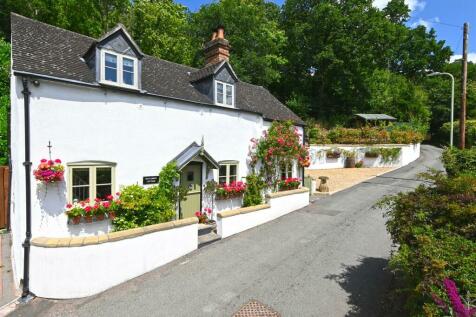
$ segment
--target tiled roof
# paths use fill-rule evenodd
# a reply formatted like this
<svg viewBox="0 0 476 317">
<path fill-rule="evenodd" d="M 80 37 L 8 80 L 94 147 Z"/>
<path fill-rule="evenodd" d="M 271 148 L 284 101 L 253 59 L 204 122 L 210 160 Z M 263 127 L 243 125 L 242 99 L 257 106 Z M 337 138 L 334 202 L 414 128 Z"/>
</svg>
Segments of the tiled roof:
<svg viewBox="0 0 476 317">
<path fill-rule="evenodd" d="M 83 57 L 90 47 L 98 41 L 96 39 L 30 19 L 13 13 L 11 17 L 12 41 L 12 67 L 15 72 L 31 73 L 41 76 L 48 76 L 88 84 L 98 85 L 94 71 L 89 68 Z M 213 101 L 208 97 L 197 90 L 191 83 L 198 78 L 204 78 L 215 71 L 216 65 L 199 69 L 166 61 L 146 54 L 142 60 L 142 88 L 146 93 L 203 104 L 213 105 Z M 304 123 L 301 119 L 266 90 L 262 87 L 238 81 L 236 85 L 236 98 L 235 107 L 242 110 L 262 114 L 265 119 L 272 120 L 292 120 L 299 124 Z"/>
</svg>

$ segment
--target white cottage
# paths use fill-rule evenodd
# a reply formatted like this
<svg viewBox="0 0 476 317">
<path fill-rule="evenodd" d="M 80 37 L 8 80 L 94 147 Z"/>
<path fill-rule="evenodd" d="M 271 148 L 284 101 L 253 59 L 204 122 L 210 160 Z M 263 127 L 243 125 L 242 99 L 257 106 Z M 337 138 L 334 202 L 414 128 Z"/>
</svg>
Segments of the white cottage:
<svg viewBox="0 0 476 317">
<path fill-rule="evenodd" d="M 12 167 L 11 202 L 12 253 L 15 280 L 19 285 L 24 273 L 24 257 L 28 252 L 21 247 L 23 242 L 28 247 L 30 239 L 41 236 L 55 237 L 96 235 L 110 230 L 108 222 L 75 226 L 69 225 L 64 211 L 66 203 L 76 199 L 102 197 L 119 190 L 122 185 L 154 183 L 161 168 L 172 160 L 177 160 L 182 173 L 182 182 L 191 188 L 187 201 L 179 210 L 178 218 L 192 217 L 194 212 L 201 209 L 203 204 L 202 194 L 203 184 L 210 179 L 222 182 L 241 180 L 250 172 L 247 160 L 250 139 L 260 137 L 273 120 L 293 120 L 302 134 L 304 122 L 264 88 L 240 81 L 228 61 L 230 46 L 224 35 L 223 28 L 218 28 L 204 48 L 206 64 L 200 69 L 174 63 L 143 54 L 124 27 L 119 25 L 98 40 L 13 14 L 11 18 L 12 67 L 11 78 L 11 163 Z M 46 186 L 35 181 L 32 172 L 42 158 L 49 158 L 51 150 L 51 159 L 60 158 L 66 168 L 64 182 Z M 302 171 L 293 166 L 287 173 L 302 178 Z"/>
</svg>

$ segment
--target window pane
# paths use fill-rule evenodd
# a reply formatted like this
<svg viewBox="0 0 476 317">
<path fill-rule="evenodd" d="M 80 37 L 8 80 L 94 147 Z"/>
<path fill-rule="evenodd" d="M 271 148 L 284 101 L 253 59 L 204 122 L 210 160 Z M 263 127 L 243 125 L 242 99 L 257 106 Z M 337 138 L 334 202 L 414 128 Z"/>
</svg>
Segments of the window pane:
<svg viewBox="0 0 476 317">
<path fill-rule="evenodd" d="M 96 169 L 96 183 L 99 184 L 109 184 L 112 182 L 111 173 L 111 168 L 109 167 L 101 167 Z"/>
<path fill-rule="evenodd" d="M 89 186 L 84 186 L 82 187 L 73 187 L 72 190 L 72 197 L 73 201 L 78 200 L 76 201 L 81 201 L 86 199 L 89 198 Z"/>
<path fill-rule="evenodd" d="M 117 82 L 117 70 L 115 69 L 106 67 L 105 70 L 105 79 L 109 81 Z"/>
<path fill-rule="evenodd" d="M 105 56 L 105 79 L 109 81 L 117 82 L 117 57 L 114 55 L 106 53 Z"/>
<path fill-rule="evenodd" d="M 124 71 L 123 74 L 123 83 L 129 85 L 134 85 L 134 74 L 129 72 Z"/>
<path fill-rule="evenodd" d="M 129 85 L 134 85 L 134 61 L 130 59 L 126 58 L 123 58 L 123 83 Z"/>
<path fill-rule="evenodd" d="M 110 185 L 99 185 L 97 186 L 96 187 L 96 196 L 101 199 L 106 200 L 107 196 L 112 194 L 112 186 Z"/>
<path fill-rule="evenodd" d="M 217 103 L 223 103 L 224 96 L 224 92 L 223 85 L 222 83 L 217 83 Z"/>
<path fill-rule="evenodd" d="M 134 61 L 132 59 L 124 58 L 123 59 L 123 70 L 126 71 L 130 72 L 134 72 Z"/>
<path fill-rule="evenodd" d="M 89 185 L 89 168 L 74 168 L 72 171 L 72 182 L 73 186 L 78 185 Z"/>
<path fill-rule="evenodd" d="M 230 85 L 226 85 L 226 104 L 228 105 L 232 105 L 232 86 Z"/>
<path fill-rule="evenodd" d="M 227 166 L 225 165 L 220 165 L 219 172 L 219 177 L 226 177 L 226 176 L 227 170 L 226 172 Z"/>
<path fill-rule="evenodd" d="M 106 67 L 115 68 L 117 68 L 117 57 L 114 55 L 106 53 L 105 56 L 105 63 Z"/>
<path fill-rule="evenodd" d="M 230 176 L 234 175 L 235 177 L 237 174 L 237 165 L 230 165 L 229 170 Z"/>
<path fill-rule="evenodd" d="M 230 174 L 229 181 L 231 183 L 237 180 L 236 175 L 235 176 L 231 176 Z"/>
<path fill-rule="evenodd" d="M 219 183 L 222 184 L 226 183 L 226 176 L 222 176 L 224 177 L 219 177 Z"/>
</svg>

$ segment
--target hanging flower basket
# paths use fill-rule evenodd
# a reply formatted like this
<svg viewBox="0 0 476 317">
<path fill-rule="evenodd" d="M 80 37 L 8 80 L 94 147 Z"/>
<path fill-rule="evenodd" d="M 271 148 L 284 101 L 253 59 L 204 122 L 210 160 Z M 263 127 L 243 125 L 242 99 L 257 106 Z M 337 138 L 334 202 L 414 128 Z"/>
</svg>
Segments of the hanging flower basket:
<svg viewBox="0 0 476 317">
<path fill-rule="evenodd" d="M 37 168 L 33 172 L 35 177 L 39 182 L 46 183 L 53 183 L 65 180 L 64 179 L 64 167 L 61 163 L 61 159 L 51 160 L 42 159 L 39 164 Z"/>
</svg>

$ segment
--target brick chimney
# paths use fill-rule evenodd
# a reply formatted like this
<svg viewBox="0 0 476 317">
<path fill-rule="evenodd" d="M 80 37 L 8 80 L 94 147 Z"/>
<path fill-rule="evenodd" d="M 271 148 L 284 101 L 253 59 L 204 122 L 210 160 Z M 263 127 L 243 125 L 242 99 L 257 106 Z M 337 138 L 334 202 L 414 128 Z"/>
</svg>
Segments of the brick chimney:
<svg viewBox="0 0 476 317">
<path fill-rule="evenodd" d="M 228 40 L 225 39 L 224 34 L 224 26 L 220 26 L 212 33 L 212 37 L 209 42 L 205 44 L 204 52 L 205 56 L 205 62 L 206 66 L 213 64 L 218 63 L 224 60 L 228 61 L 230 53 L 229 52 L 231 47 L 230 46 Z"/>
</svg>

